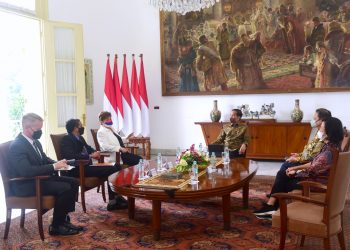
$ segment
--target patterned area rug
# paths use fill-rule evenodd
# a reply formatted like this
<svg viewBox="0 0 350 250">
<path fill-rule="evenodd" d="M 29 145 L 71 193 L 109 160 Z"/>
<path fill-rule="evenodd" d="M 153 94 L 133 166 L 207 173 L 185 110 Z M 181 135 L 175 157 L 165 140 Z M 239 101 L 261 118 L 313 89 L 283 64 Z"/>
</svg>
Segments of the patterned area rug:
<svg viewBox="0 0 350 250">
<path fill-rule="evenodd" d="M 259 207 L 261 202 L 265 199 L 265 194 L 270 188 L 274 177 L 256 176 L 251 183 L 249 209 L 242 209 L 241 191 L 232 193 L 231 206 L 231 214 L 232 222 L 230 231 L 223 230 L 221 203 L 221 199 L 215 198 L 198 201 L 177 203 L 162 203 L 161 241 L 152 240 L 151 221 L 151 203 L 146 200 L 137 199 L 135 220 L 128 220 L 127 210 L 108 212 L 100 194 L 93 190 L 87 192 L 87 205 L 88 213 L 84 214 L 80 205 L 77 203 L 76 212 L 71 214 L 72 221 L 85 227 L 85 231 L 79 235 L 70 237 L 51 237 L 47 233 L 49 213 L 44 216 L 45 241 L 41 242 L 38 233 L 35 212 L 29 213 L 26 218 L 25 229 L 19 229 L 19 218 L 12 221 L 9 237 L 7 241 L 0 240 L 0 249 L 21 249 L 25 250 L 38 249 L 82 249 L 86 250 L 129 249 L 240 249 L 278 249 L 279 231 L 271 227 L 271 221 L 257 220 L 251 211 Z M 304 249 L 322 249 L 322 239 L 307 237 Z M 350 202 L 347 201 L 345 214 L 345 235 L 348 249 L 350 245 L 349 236 L 350 228 L 349 214 Z M 286 249 L 295 249 L 299 238 L 293 234 L 288 234 Z M 338 249 L 337 237 L 332 237 L 332 249 Z M 4 231 L 4 222 L 0 227 L 1 235 Z"/>
</svg>

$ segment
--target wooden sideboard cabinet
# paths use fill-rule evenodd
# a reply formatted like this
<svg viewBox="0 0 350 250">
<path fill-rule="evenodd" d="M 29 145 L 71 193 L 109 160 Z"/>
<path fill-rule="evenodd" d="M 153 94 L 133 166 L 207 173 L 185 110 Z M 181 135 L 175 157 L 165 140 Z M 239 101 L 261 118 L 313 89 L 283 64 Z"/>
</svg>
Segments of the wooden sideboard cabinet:
<svg viewBox="0 0 350 250">
<path fill-rule="evenodd" d="M 309 123 L 278 122 L 272 119 L 270 120 L 246 120 L 249 130 L 250 139 L 246 155 L 247 158 L 258 159 L 266 159 L 281 160 L 293 152 L 301 152 L 304 146 L 308 141 L 311 130 L 311 127 Z M 200 125 L 207 145 L 216 139 L 225 123 L 219 122 L 195 122 L 195 124 Z"/>
</svg>

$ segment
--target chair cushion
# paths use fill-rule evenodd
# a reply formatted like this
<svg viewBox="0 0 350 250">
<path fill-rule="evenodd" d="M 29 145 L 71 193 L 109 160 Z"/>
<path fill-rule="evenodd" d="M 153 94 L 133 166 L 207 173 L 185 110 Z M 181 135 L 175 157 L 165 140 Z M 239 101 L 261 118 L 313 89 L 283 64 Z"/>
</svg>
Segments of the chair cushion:
<svg viewBox="0 0 350 250">
<path fill-rule="evenodd" d="M 30 196 L 32 197 L 23 197 L 14 196 L 10 197 L 7 197 L 6 200 L 8 209 L 9 208 L 16 208 L 20 209 L 22 208 L 31 209 L 35 209 L 37 208 L 36 203 L 36 197 Z M 53 196 L 43 196 L 42 199 L 42 207 L 45 209 L 50 209 L 54 207 L 55 201 L 55 197 Z"/>
<path fill-rule="evenodd" d="M 287 205 L 287 225 L 288 231 L 299 233 L 305 235 L 309 235 L 323 238 L 327 237 L 327 227 L 323 220 L 324 207 L 320 206 L 311 203 L 301 202 L 293 202 Z M 330 235 L 338 233 L 341 229 L 341 216 L 339 215 L 330 220 Z M 272 216 L 272 226 L 279 228 L 281 223 L 280 218 L 280 210 L 277 210 Z"/>
</svg>

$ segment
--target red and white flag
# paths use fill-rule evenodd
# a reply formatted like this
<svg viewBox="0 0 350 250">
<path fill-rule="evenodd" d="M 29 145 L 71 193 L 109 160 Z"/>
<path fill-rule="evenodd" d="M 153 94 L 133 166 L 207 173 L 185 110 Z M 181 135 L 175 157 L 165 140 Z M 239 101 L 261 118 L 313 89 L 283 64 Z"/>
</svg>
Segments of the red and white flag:
<svg viewBox="0 0 350 250">
<path fill-rule="evenodd" d="M 124 136 L 129 136 L 133 131 L 132 110 L 132 104 L 129 87 L 128 77 L 126 63 L 126 55 L 124 54 L 123 72 L 122 75 L 122 84 L 121 88 L 122 98 L 124 117 L 124 122 L 122 130 Z"/>
<path fill-rule="evenodd" d="M 133 128 L 134 136 L 139 136 L 141 133 L 142 126 L 141 117 L 141 107 L 139 89 L 138 79 L 137 75 L 136 66 L 134 55 L 133 56 L 132 70 L 131 83 L 131 96 L 132 104 L 133 124 Z"/>
<path fill-rule="evenodd" d="M 117 55 L 115 55 L 114 65 L 113 76 L 113 81 L 115 89 L 116 102 L 117 110 L 116 108 L 117 118 L 119 119 L 115 120 L 113 119 L 115 126 L 118 132 L 119 131 L 123 128 L 124 118 L 123 106 L 122 101 L 122 95 L 120 85 L 118 70 L 117 65 Z"/>
<path fill-rule="evenodd" d="M 140 55 L 141 59 L 140 66 L 139 85 L 140 98 L 141 108 L 141 112 L 142 128 L 141 135 L 144 137 L 148 137 L 150 136 L 150 132 L 149 113 L 149 106 L 145 78 L 143 61 L 143 56 L 142 54 Z"/>
<path fill-rule="evenodd" d="M 107 60 L 105 76 L 104 96 L 103 105 L 103 109 L 106 111 L 110 112 L 113 120 L 117 121 L 117 108 L 116 93 L 111 71 L 109 57 L 109 53 L 107 56 Z"/>
</svg>

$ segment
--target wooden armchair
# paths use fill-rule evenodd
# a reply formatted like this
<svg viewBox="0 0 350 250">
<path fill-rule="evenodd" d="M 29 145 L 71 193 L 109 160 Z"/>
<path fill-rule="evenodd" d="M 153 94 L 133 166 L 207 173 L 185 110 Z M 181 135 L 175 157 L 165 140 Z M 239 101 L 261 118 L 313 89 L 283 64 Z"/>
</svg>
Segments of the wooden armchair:
<svg viewBox="0 0 350 250">
<path fill-rule="evenodd" d="M 12 209 L 21 209 L 20 227 L 23 228 L 25 220 L 25 209 L 37 209 L 37 218 L 40 237 L 43 242 L 44 236 L 42 219 L 42 215 L 52 208 L 54 207 L 55 200 L 55 196 L 42 196 L 41 191 L 41 180 L 49 178 L 49 176 L 39 176 L 28 178 L 29 177 L 14 178 L 10 179 L 7 170 L 9 166 L 8 159 L 7 160 L 10 145 L 12 141 L 0 144 L 0 172 L 2 177 L 5 194 L 6 208 L 7 212 L 5 229 L 3 238 L 7 240 L 10 227 Z M 22 197 L 16 196 L 10 193 L 10 182 L 17 182 L 24 181 L 26 180 L 35 180 L 36 186 L 36 196 Z"/>
<path fill-rule="evenodd" d="M 104 182 L 107 181 L 107 178 L 95 177 L 85 177 L 85 171 L 84 167 L 87 163 L 87 161 L 85 160 L 79 160 L 79 175 L 80 191 L 81 201 L 84 213 L 86 213 L 85 194 L 85 192 L 93 188 L 97 187 L 102 186 L 102 196 L 105 203 L 106 201 L 105 190 L 104 186 L 105 188 Z M 62 138 L 67 134 L 50 134 L 51 139 L 54 147 L 57 159 L 58 160 L 62 160 L 60 146 Z"/>
<path fill-rule="evenodd" d="M 330 249 L 330 236 L 337 234 L 341 249 L 345 249 L 343 221 L 343 212 L 345 204 L 346 195 L 350 180 L 350 152 L 339 153 L 339 158 L 335 162 L 331 169 L 328 185 L 326 186 L 316 182 L 305 181 L 300 183 L 304 189 L 304 196 L 283 193 L 279 193 L 272 195 L 279 199 L 280 208 L 272 217 L 272 226 L 280 228 L 281 232 L 279 249 L 284 249 L 287 231 L 291 231 L 302 235 L 301 244 L 302 247 L 306 235 L 323 238 L 324 245 L 324 249 Z M 313 199 L 312 196 L 308 197 L 310 187 L 325 188 L 326 192 L 324 200 Z M 287 205 L 286 200 L 294 200 Z"/>
</svg>

